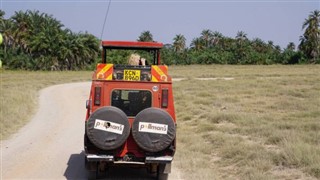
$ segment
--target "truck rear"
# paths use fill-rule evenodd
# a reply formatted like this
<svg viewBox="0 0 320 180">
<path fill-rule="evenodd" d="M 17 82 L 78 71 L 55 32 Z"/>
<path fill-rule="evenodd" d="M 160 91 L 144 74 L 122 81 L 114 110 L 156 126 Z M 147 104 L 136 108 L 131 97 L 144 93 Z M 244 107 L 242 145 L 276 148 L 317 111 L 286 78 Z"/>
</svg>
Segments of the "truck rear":
<svg viewBox="0 0 320 180">
<path fill-rule="evenodd" d="M 164 65 L 160 65 L 160 50 L 163 44 L 154 42 L 135 42 L 113 41 L 102 41 L 102 63 L 97 65 L 95 72 L 93 74 L 90 95 L 86 105 L 87 111 L 85 126 L 84 145 L 86 158 L 85 159 L 86 168 L 98 176 L 105 175 L 109 166 L 129 166 L 145 168 L 151 173 L 156 173 L 159 179 L 166 179 L 171 171 L 171 165 L 176 149 L 176 123 L 173 94 L 172 89 L 172 79 L 168 73 L 168 67 Z M 113 64 L 107 63 L 109 58 L 108 54 L 114 50 L 126 50 L 132 53 L 144 51 L 150 55 L 148 59 L 144 59 L 144 63 L 141 63 L 141 57 L 138 64 Z"/>
</svg>

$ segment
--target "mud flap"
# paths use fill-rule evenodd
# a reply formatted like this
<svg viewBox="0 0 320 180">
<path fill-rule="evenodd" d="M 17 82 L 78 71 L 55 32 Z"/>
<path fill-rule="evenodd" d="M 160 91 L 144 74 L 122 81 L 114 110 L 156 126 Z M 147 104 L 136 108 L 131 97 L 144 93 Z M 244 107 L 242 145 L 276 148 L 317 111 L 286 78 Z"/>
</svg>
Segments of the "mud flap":
<svg viewBox="0 0 320 180">
<path fill-rule="evenodd" d="M 159 164 L 158 168 L 158 172 L 160 173 L 167 174 L 171 173 L 171 163 L 167 163 L 163 164 Z"/>
<path fill-rule="evenodd" d="M 85 156 L 85 168 L 89 171 L 96 171 L 97 167 L 97 162 L 89 162 L 87 158 Z"/>
<path fill-rule="evenodd" d="M 169 173 L 171 172 L 171 163 L 165 163 L 163 164 L 159 164 L 158 166 L 157 179 L 160 180 L 168 180 Z"/>
</svg>

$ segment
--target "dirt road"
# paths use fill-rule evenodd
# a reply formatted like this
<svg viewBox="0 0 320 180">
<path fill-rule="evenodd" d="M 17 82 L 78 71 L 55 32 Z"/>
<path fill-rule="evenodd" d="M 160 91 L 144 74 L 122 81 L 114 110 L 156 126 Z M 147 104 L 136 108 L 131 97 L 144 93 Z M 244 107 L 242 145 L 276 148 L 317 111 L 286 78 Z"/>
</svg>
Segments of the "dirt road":
<svg viewBox="0 0 320 180">
<path fill-rule="evenodd" d="M 85 102 L 88 97 L 90 83 L 75 83 L 52 86 L 44 89 L 40 92 L 39 109 L 31 121 L 16 134 L 8 140 L 1 142 L 1 175 L 0 179 L 87 179 L 87 174 L 84 165 L 83 140 L 85 111 Z M 126 168 L 128 169 L 110 169 L 110 173 L 107 179 L 154 179 L 154 176 L 148 175 L 144 169 L 139 170 Z M 173 164 L 172 172 L 168 179 L 181 179 L 179 172 Z"/>
</svg>

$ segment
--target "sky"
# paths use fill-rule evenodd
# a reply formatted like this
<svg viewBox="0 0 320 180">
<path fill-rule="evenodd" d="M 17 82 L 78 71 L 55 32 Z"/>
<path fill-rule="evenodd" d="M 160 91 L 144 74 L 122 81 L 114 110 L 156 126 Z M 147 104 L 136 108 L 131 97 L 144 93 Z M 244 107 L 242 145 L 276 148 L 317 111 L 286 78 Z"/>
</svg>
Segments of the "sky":
<svg viewBox="0 0 320 180">
<path fill-rule="evenodd" d="M 143 31 L 150 31 L 154 40 L 165 44 L 173 42 L 173 38 L 178 34 L 184 35 L 187 40 L 188 46 L 194 38 L 201 36 L 201 31 L 207 29 L 220 32 L 225 36 L 234 38 L 238 31 L 244 31 L 249 39 L 259 38 L 266 42 L 273 41 L 275 45 L 280 45 L 281 48 L 285 48 L 289 42 L 294 42 L 296 46 L 299 44 L 299 38 L 303 33 L 302 24 L 312 11 L 316 10 L 320 10 L 320 0 L 214 0 L 110 0 L 79 0 L 0 0 L 0 8 L 6 12 L 5 18 L 11 17 L 16 11 L 37 10 L 51 15 L 74 32 L 88 32 L 104 40 L 123 40 L 136 41 Z M 105 26 L 103 31 L 104 21 Z M 106 13 L 107 17 L 105 22 Z"/>
</svg>

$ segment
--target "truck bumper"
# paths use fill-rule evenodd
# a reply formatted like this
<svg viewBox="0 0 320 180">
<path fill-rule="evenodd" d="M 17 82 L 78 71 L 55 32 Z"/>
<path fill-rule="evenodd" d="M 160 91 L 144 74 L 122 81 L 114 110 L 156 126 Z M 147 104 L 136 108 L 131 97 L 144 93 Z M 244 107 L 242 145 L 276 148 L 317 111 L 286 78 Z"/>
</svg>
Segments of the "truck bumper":
<svg viewBox="0 0 320 180">
<path fill-rule="evenodd" d="M 149 156 L 146 157 L 144 162 L 136 161 L 129 161 L 115 160 L 114 156 L 110 155 L 87 154 L 86 157 L 86 168 L 90 171 L 94 171 L 97 169 L 97 165 L 100 163 L 106 163 L 114 166 L 119 165 L 123 166 L 124 165 L 136 167 L 147 167 L 150 165 L 154 167 L 158 167 L 159 172 L 166 173 L 166 174 L 171 172 L 171 163 L 174 157 L 170 156 L 159 156 L 155 157 Z"/>
<path fill-rule="evenodd" d="M 86 157 L 87 161 L 92 162 L 99 162 L 101 161 L 112 162 L 114 161 L 114 157 L 110 155 L 101 155 L 91 154 L 87 154 Z"/>
<path fill-rule="evenodd" d="M 110 155 L 103 155 L 91 154 L 87 154 L 86 157 L 87 161 L 90 162 L 99 162 L 103 161 L 104 162 L 112 162 L 117 163 L 119 162 L 114 160 L 114 156 Z M 144 162 L 136 162 L 139 163 L 146 163 L 144 164 L 151 163 L 171 163 L 173 159 L 173 157 L 171 156 L 147 156 Z M 125 161 L 119 161 L 122 162 L 127 162 Z M 130 162 L 129 160 L 128 162 Z"/>
<path fill-rule="evenodd" d="M 173 159 L 173 157 L 171 156 L 160 156 L 156 157 L 146 157 L 145 162 L 146 163 L 171 163 Z"/>
</svg>

